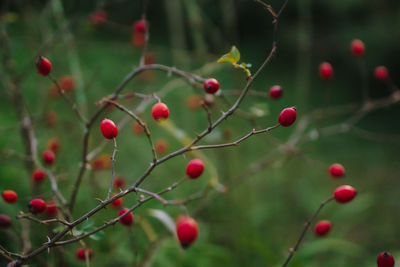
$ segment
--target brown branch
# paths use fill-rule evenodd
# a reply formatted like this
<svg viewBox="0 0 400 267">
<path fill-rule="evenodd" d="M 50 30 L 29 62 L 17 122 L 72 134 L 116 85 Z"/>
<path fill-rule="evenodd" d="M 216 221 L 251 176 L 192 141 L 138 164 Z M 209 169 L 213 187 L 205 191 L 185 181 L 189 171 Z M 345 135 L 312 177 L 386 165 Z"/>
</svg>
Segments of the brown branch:
<svg viewBox="0 0 400 267">
<path fill-rule="evenodd" d="M 113 153 L 111 159 L 111 174 L 110 185 L 108 190 L 107 197 L 106 199 L 110 199 L 108 198 L 110 197 L 114 182 L 115 170 L 115 158 L 117 151 L 117 145 L 116 138 L 113 138 L 113 145 L 114 143 Z"/>
<path fill-rule="evenodd" d="M 321 203 L 320 205 L 311 217 L 305 224 L 303 229 L 298 239 L 293 247 L 289 249 L 289 254 L 282 266 L 283 267 L 287 266 L 287 265 L 293 256 L 294 254 L 298 249 L 307 232 L 307 231 L 310 227 L 312 222 L 317 216 L 323 207 L 335 198 L 331 197 L 330 198 Z"/>
<path fill-rule="evenodd" d="M 41 220 L 34 217 L 29 214 L 26 214 L 22 212 L 19 212 L 21 213 L 17 216 L 15 217 L 18 219 L 27 219 L 36 222 L 40 224 L 47 224 L 57 222 L 63 224 L 67 226 L 68 226 L 72 225 L 68 222 L 64 220 L 57 218 L 45 220 Z"/>
</svg>

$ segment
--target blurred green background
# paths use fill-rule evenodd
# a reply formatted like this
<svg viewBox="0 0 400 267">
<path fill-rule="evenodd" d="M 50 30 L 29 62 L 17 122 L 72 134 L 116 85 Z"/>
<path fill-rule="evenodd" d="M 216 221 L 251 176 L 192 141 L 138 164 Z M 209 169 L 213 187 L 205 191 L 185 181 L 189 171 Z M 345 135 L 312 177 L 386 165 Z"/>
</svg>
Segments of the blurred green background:
<svg viewBox="0 0 400 267">
<path fill-rule="evenodd" d="M 136 224 L 130 229 L 118 224 L 109 228 L 95 240 L 86 238 L 85 243 L 94 251 L 91 266 L 280 266 L 287 255 L 287 249 L 294 245 L 306 221 L 322 201 L 330 197 L 334 189 L 343 184 L 352 184 L 360 193 L 353 202 L 342 205 L 333 202 L 326 206 L 317 218 L 331 220 L 333 224 L 332 232 L 325 238 L 315 238 L 311 229 L 289 266 L 376 266 L 376 257 L 382 251 L 389 251 L 400 261 L 399 235 L 399 178 L 400 110 L 396 103 L 374 110 L 341 133 L 336 126 L 354 116 L 361 106 L 362 87 L 366 86 L 372 101 L 389 97 L 391 93 L 389 85 L 374 79 L 373 70 L 378 65 L 387 65 L 393 84 L 399 84 L 400 24 L 400 3 L 394 0 L 312 1 L 289 1 L 279 23 L 277 55 L 251 86 L 259 95 L 250 94 L 241 105 L 241 110 L 226 121 L 204 140 L 201 144 L 216 144 L 234 141 L 254 128 L 259 129 L 274 125 L 281 110 L 288 106 L 297 106 L 298 120 L 292 127 L 275 129 L 269 134 L 255 136 L 234 147 L 190 153 L 175 158 L 156 168 L 143 185 L 147 190 L 158 191 L 184 177 L 186 163 L 195 156 L 205 160 L 206 170 L 200 179 L 186 182 L 174 191 L 164 195 L 168 199 L 182 199 L 211 185 L 208 195 L 187 204 L 187 210 L 199 223 L 200 237 L 188 250 L 181 249 L 176 239 L 160 220 L 150 215 L 150 209 L 161 209 L 174 218 L 184 211 L 178 206 L 163 206 L 154 200 L 135 210 Z M 60 139 L 61 147 L 53 170 L 64 195 L 69 197 L 79 166 L 81 156 L 83 129 L 63 99 L 48 97 L 52 82 L 35 73 L 33 59 L 40 54 L 52 60 L 54 78 L 71 75 L 76 79 L 76 90 L 71 94 L 86 115 L 93 114 L 97 107 L 95 103 L 112 92 L 120 82 L 139 63 L 141 49 L 131 45 L 132 24 L 140 19 L 144 9 L 150 26 L 150 39 L 148 50 L 158 63 L 172 66 L 219 80 L 226 98 L 216 97 L 211 109 L 213 121 L 238 97 L 233 93 L 245 86 L 245 73 L 228 65 L 215 62 L 235 44 L 241 52 L 242 60 L 253 65 L 252 72 L 256 70 L 270 51 L 272 39 L 272 17 L 260 4 L 249 0 L 212 0 L 94 1 L 47 1 L 5 1 L 2 5 L 1 24 L 8 32 L 13 60 L 18 71 L 26 71 L 21 88 L 27 109 L 33 117 L 39 153 L 44 150 L 48 139 L 54 137 Z M 182 146 L 182 135 L 191 138 L 208 126 L 203 109 L 189 109 L 187 98 L 194 95 L 204 96 L 200 83 L 196 90 L 179 78 L 152 71 L 132 81 L 123 92 L 158 93 L 171 110 L 170 117 L 165 124 L 156 124 L 150 116 L 153 99 L 139 116 L 149 124 L 154 140 L 166 139 L 171 153 Z M 18 192 L 20 201 L 12 206 L 1 201 L 0 212 L 13 218 L 12 229 L 0 231 L 0 245 L 19 253 L 21 222 L 14 218 L 20 210 L 27 212 L 26 204 L 32 199 L 31 176 L 24 168 L 22 156 L 24 152 L 15 110 L 10 98 L 10 91 L 3 79 L 0 95 L 0 190 L 11 189 Z M 116 172 L 131 185 L 143 173 L 152 158 L 145 135 L 134 135 L 130 121 L 119 132 Z M 110 173 L 108 169 L 101 171 L 87 171 L 80 189 L 73 217 L 78 218 L 97 204 L 96 198 L 105 199 Z M 33 266 L 85 266 L 73 256 L 81 244 L 76 243 L 40 254 L 30 262 Z M 57 225 L 36 225 L 31 221 L 31 239 L 34 249 L 42 244 Z M 90 152 L 103 141 L 97 126 L 104 116 L 120 122 L 125 116 L 119 109 L 101 115 L 91 134 Z M 97 226 L 117 216 L 117 210 L 107 208 L 90 219 L 88 224 Z M 334 78 L 326 83 L 318 76 L 318 65 L 328 60 L 334 68 Z M 346 167 L 346 177 L 341 180 L 331 180 L 327 168 L 336 161 Z M 366 55 L 361 59 L 353 57 L 349 49 L 351 40 L 362 39 L 366 46 Z M 284 97 L 276 102 L 264 96 L 273 84 L 282 85 Z M 103 25 L 94 26 L 89 17 L 95 10 L 106 10 L 108 17 Z M 50 128 L 46 123 L 46 113 L 55 111 L 59 121 Z M 44 181 L 41 197 L 47 201 L 51 199 L 49 181 Z M 126 208 L 132 206 L 139 196 L 132 193 L 124 198 Z M 133 110 L 140 105 L 141 99 L 120 102 Z M 274 0 L 267 2 L 277 11 L 284 1 Z M 108 142 L 101 153 L 112 154 L 113 146 Z M 3 78 L 9 75 L 2 64 L 0 71 Z M 7 262 L 1 257 L 0 263 L 3 267 Z"/>
</svg>

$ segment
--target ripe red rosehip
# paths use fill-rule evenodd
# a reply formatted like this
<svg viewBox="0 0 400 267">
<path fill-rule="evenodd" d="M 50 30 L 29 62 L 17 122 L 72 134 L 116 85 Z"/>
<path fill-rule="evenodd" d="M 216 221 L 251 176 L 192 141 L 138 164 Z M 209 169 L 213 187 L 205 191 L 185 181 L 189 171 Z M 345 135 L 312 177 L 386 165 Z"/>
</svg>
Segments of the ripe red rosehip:
<svg viewBox="0 0 400 267">
<path fill-rule="evenodd" d="M 123 199 L 121 198 L 119 198 L 111 202 L 112 207 L 117 208 L 119 208 L 123 206 Z M 129 216 L 128 214 L 127 216 Z"/>
<path fill-rule="evenodd" d="M 154 105 L 152 109 L 152 115 L 155 120 L 163 119 L 167 119 L 169 116 L 169 110 L 167 105 L 163 103 L 159 102 Z"/>
<path fill-rule="evenodd" d="M 60 144 L 57 138 L 52 138 L 48 140 L 47 144 L 47 148 L 54 152 L 55 153 L 59 152 L 60 148 Z"/>
<path fill-rule="evenodd" d="M 99 26 L 103 24 L 107 21 L 107 14 L 104 10 L 101 10 L 93 12 L 90 16 L 91 23 L 95 26 Z"/>
<path fill-rule="evenodd" d="M 380 267 L 393 267 L 395 265 L 395 261 L 393 257 L 390 253 L 386 252 L 383 252 L 379 254 L 377 258 L 377 266 Z"/>
<path fill-rule="evenodd" d="M 132 212 L 129 212 L 129 213 L 119 220 L 121 224 L 128 226 L 132 225 L 134 221 L 134 216 Z M 123 208 L 118 214 L 118 216 L 120 216 L 124 214 L 130 210 L 126 208 Z"/>
<path fill-rule="evenodd" d="M 46 76 L 51 72 L 52 66 L 50 62 L 47 58 L 40 56 L 39 56 L 36 61 L 36 66 L 37 70 L 41 75 Z"/>
<path fill-rule="evenodd" d="M 322 220 L 318 222 L 317 223 L 314 228 L 314 231 L 316 235 L 322 237 L 322 236 L 326 236 L 330 231 L 331 227 L 331 222 L 327 220 Z"/>
<path fill-rule="evenodd" d="M 88 248 L 86 248 L 86 250 L 83 248 L 81 248 L 76 251 L 76 257 L 78 260 L 85 261 L 86 259 L 86 253 L 84 252 L 87 252 L 88 257 L 90 260 L 93 256 L 92 250 Z"/>
<path fill-rule="evenodd" d="M 197 239 L 198 233 L 198 226 L 196 222 L 193 218 L 189 217 L 182 217 L 178 219 L 176 227 L 177 236 L 180 243 L 182 247 L 186 249 L 187 248 Z"/>
<path fill-rule="evenodd" d="M 33 180 L 35 183 L 39 183 L 43 182 L 43 181 L 46 177 L 46 173 L 42 170 L 40 169 L 38 169 L 34 171 L 32 175 Z"/>
<path fill-rule="evenodd" d="M 204 91 L 209 94 L 213 94 L 218 91 L 220 87 L 219 83 L 216 79 L 212 78 L 205 80 L 203 87 L 204 85 Z"/>
<path fill-rule="evenodd" d="M 16 202 L 18 197 L 17 196 L 16 192 L 12 190 L 5 190 L 4 192 L 3 190 L 2 196 L 3 200 L 8 203 L 14 203 Z"/>
<path fill-rule="evenodd" d="M 146 31 L 147 25 L 146 21 L 142 19 L 143 20 L 136 21 L 134 24 L 133 29 L 135 32 L 139 32 L 144 33 Z"/>
<path fill-rule="evenodd" d="M 357 193 L 356 189 L 355 189 L 351 186 L 347 185 L 343 185 L 339 187 L 334 191 L 334 196 L 335 200 L 339 203 L 346 203 L 352 201 L 355 197 Z"/>
<path fill-rule="evenodd" d="M 360 57 L 364 55 L 365 51 L 365 47 L 364 43 L 360 40 L 358 39 L 356 39 L 352 41 L 350 46 L 351 52 L 352 52 L 354 56 Z"/>
<path fill-rule="evenodd" d="M 328 80 L 332 78 L 334 73 L 331 64 L 327 62 L 324 62 L 320 64 L 319 69 L 319 73 L 321 78 L 325 80 Z"/>
<path fill-rule="evenodd" d="M 53 215 L 56 214 L 58 209 L 57 207 L 57 203 L 53 200 L 52 200 L 47 203 L 46 213 L 49 215 Z"/>
<path fill-rule="evenodd" d="M 200 159 L 193 159 L 187 164 L 186 171 L 187 176 L 192 179 L 195 179 L 202 175 L 202 174 L 204 170 L 204 164 L 202 160 Z"/>
<path fill-rule="evenodd" d="M 161 155 L 164 154 L 168 151 L 168 146 L 169 148 L 167 141 L 163 139 L 159 139 L 161 140 L 157 140 L 155 144 L 155 149 L 158 155 L 159 154 Z"/>
<path fill-rule="evenodd" d="M 11 220 L 9 216 L 2 214 L 0 214 L 0 228 L 6 228 L 10 227 L 11 223 Z"/>
<path fill-rule="evenodd" d="M 116 177 L 114 180 L 114 184 L 113 182 L 114 187 L 118 189 L 119 188 L 123 189 L 125 185 L 125 182 L 123 178 L 121 177 Z"/>
<path fill-rule="evenodd" d="M 33 199 L 28 205 L 29 211 L 35 214 L 40 213 L 41 213 L 46 210 L 47 206 L 45 202 L 41 199 Z"/>
<path fill-rule="evenodd" d="M 42 155 L 43 156 L 43 160 L 47 165 L 51 165 L 53 164 L 55 160 L 55 156 L 53 152 L 54 151 L 49 150 L 45 150 Z"/>
<path fill-rule="evenodd" d="M 337 163 L 333 164 L 329 167 L 329 172 L 332 178 L 340 178 L 345 175 L 345 170 L 343 166 L 341 164 Z"/>
<path fill-rule="evenodd" d="M 377 67 L 376 67 L 374 71 L 374 76 L 375 74 L 376 79 L 381 80 L 385 80 L 387 79 L 389 75 L 388 74 L 388 69 L 384 66 L 379 66 Z"/>
<path fill-rule="evenodd" d="M 100 128 L 101 132 L 106 139 L 111 139 L 116 138 L 118 134 L 118 130 L 116 126 L 112 120 L 107 119 L 103 119 L 100 125 Z"/>
<path fill-rule="evenodd" d="M 286 108 L 282 110 L 278 118 L 278 120 L 281 126 L 286 127 L 287 127 L 293 124 L 296 120 L 297 116 L 297 112 L 295 107 L 289 107 L 291 108 Z"/>
<path fill-rule="evenodd" d="M 282 97 L 283 93 L 281 86 L 277 85 L 275 85 L 271 87 L 269 93 L 271 99 L 280 99 Z"/>
</svg>

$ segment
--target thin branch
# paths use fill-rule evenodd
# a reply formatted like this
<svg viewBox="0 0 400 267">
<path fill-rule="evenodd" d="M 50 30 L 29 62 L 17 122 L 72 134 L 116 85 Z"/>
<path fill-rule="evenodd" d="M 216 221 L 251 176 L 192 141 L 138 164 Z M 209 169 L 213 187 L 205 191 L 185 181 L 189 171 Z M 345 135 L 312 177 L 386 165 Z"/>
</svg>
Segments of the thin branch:
<svg viewBox="0 0 400 267">
<path fill-rule="evenodd" d="M 111 194 L 112 189 L 114 184 L 114 180 L 115 170 L 114 172 L 115 166 L 115 158 L 117 151 L 117 145 L 116 138 L 113 138 L 113 142 L 114 146 L 113 153 L 111 159 L 111 174 L 110 185 L 108 191 L 106 200 L 107 199 L 109 199 Z"/>
<path fill-rule="evenodd" d="M 72 225 L 68 222 L 64 220 L 57 218 L 45 220 L 41 220 L 34 217 L 29 214 L 26 214 L 22 212 L 19 212 L 21 213 L 17 216 L 15 217 L 18 219 L 27 219 L 36 222 L 40 224 L 47 224 L 57 222 L 63 224 L 67 226 L 68 226 Z"/>
<path fill-rule="evenodd" d="M 335 198 L 331 197 L 330 198 L 321 203 L 320 205 L 311 217 L 305 224 L 303 229 L 298 239 L 293 247 L 289 249 L 289 254 L 282 266 L 283 267 L 287 266 L 287 265 L 293 256 L 294 254 L 298 249 L 307 232 L 310 227 L 312 222 L 317 216 L 323 207 Z"/>
<path fill-rule="evenodd" d="M 54 83 L 58 90 L 59 94 L 63 95 L 62 96 L 71 107 L 74 111 L 82 123 L 86 124 L 87 122 L 87 121 L 83 116 L 79 110 L 77 106 L 74 102 L 65 92 L 61 87 L 57 81 L 58 80 L 54 79 L 50 74 L 49 76 L 48 76 L 53 83 Z"/>
</svg>

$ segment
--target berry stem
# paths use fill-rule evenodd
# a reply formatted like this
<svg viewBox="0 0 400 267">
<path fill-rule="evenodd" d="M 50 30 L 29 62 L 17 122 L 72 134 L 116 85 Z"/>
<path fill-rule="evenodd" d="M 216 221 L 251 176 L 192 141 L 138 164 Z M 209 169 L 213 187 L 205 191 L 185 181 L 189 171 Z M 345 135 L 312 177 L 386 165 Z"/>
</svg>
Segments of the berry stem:
<svg viewBox="0 0 400 267">
<path fill-rule="evenodd" d="M 289 254 L 282 266 L 283 267 L 287 266 L 294 254 L 298 249 L 307 232 L 310 227 L 313 220 L 314 220 L 325 205 L 330 202 L 334 199 L 334 197 L 330 197 L 330 198 L 322 202 L 315 212 L 305 224 L 303 229 L 298 239 L 293 247 L 289 249 Z"/>
<path fill-rule="evenodd" d="M 117 149 L 117 145 L 116 138 L 113 138 L 113 145 L 114 143 L 113 153 L 111 159 L 111 176 L 110 185 L 108 191 L 106 200 L 107 198 L 107 201 L 110 197 L 114 182 L 115 170 L 115 157 L 118 150 Z"/>
</svg>

